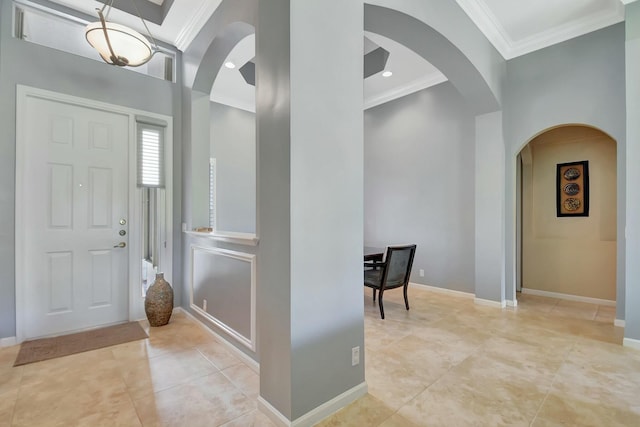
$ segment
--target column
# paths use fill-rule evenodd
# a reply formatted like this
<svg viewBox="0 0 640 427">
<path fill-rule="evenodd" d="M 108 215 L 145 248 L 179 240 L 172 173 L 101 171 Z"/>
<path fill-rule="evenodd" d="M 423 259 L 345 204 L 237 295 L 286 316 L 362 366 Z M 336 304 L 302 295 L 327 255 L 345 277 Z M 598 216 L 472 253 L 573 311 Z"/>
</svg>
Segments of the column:
<svg viewBox="0 0 640 427">
<path fill-rule="evenodd" d="M 259 279 L 257 301 L 259 323 L 260 399 L 261 409 L 281 424 L 311 425 L 329 413 L 366 393 L 363 358 L 364 334 L 362 269 L 363 237 L 363 2 L 359 0 L 271 0 L 259 2 L 256 36 L 257 65 L 256 104 L 258 151 L 258 189 Z M 359 346 L 361 356 L 358 364 L 352 366 L 352 350 Z"/>
</svg>

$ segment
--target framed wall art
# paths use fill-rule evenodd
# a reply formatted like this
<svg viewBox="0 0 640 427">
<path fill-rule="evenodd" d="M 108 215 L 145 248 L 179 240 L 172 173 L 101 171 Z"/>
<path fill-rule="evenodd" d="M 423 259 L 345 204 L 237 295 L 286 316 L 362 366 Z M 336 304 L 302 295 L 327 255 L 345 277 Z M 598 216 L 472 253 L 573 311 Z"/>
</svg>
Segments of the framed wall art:
<svg viewBox="0 0 640 427">
<path fill-rule="evenodd" d="M 581 161 L 576 162 L 557 164 L 556 181 L 556 197 L 557 217 L 589 216 L 589 186 L 588 161 Z"/>
</svg>

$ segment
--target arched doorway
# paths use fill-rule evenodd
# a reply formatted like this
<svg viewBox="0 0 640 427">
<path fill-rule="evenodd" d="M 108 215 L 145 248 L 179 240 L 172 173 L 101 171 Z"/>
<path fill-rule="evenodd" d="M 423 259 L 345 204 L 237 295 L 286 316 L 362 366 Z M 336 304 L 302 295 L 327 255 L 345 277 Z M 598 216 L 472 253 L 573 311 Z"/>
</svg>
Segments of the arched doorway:
<svg viewBox="0 0 640 427">
<path fill-rule="evenodd" d="M 597 304 L 611 309 L 606 311 L 611 322 L 615 319 L 617 236 L 617 185 L 616 141 L 598 128 L 582 125 L 564 125 L 545 130 L 530 140 L 518 155 L 518 207 L 517 248 L 518 252 L 517 275 L 518 290 L 524 293 Z M 562 164 L 586 162 L 578 187 L 564 188 L 567 184 L 562 176 L 557 177 Z M 573 199 L 583 205 L 572 214 L 561 206 L 568 192 L 580 191 Z"/>
</svg>

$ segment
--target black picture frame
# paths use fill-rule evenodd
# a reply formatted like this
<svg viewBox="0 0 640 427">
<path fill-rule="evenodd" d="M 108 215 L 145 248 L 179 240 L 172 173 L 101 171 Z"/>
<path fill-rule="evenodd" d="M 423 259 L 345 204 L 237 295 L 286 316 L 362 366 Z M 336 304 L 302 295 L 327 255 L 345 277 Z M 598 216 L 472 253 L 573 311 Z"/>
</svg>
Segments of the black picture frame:
<svg viewBox="0 0 640 427">
<path fill-rule="evenodd" d="M 589 182 L 588 161 L 573 162 L 557 164 L 556 175 L 556 210 L 557 217 L 589 217 Z"/>
</svg>

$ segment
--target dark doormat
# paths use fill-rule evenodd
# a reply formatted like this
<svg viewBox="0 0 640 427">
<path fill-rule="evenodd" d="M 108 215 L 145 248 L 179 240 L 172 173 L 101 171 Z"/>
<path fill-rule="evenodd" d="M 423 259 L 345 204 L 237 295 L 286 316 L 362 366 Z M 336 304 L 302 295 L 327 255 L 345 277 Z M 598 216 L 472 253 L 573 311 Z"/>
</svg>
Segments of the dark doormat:
<svg viewBox="0 0 640 427">
<path fill-rule="evenodd" d="M 56 337 L 39 339 L 23 342 L 15 361 L 14 366 L 22 365 L 55 358 L 88 351 L 132 341 L 149 337 L 137 321 L 128 323 L 66 335 Z"/>
</svg>

